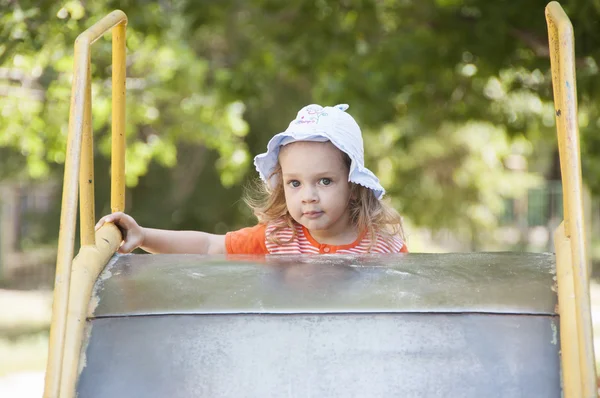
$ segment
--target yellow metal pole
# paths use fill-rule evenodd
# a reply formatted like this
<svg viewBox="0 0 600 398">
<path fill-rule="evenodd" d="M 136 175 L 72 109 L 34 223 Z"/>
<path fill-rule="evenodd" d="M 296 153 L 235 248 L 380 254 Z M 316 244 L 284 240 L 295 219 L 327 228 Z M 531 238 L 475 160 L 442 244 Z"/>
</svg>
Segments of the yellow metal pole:
<svg viewBox="0 0 600 398">
<path fill-rule="evenodd" d="M 572 278 L 558 279 L 560 293 L 560 284 L 573 284 L 575 296 L 575 323 L 568 326 L 569 332 L 561 330 L 561 334 L 572 335 L 572 331 L 576 331 L 577 339 L 567 343 L 576 345 L 579 359 L 579 381 L 581 385 L 581 397 L 597 397 L 597 391 L 589 290 L 589 277 L 586 256 L 581 167 L 577 108 L 573 27 L 569 19 L 557 2 L 550 2 L 546 8 L 546 16 L 548 27 L 557 130 L 560 152 L 560 157 L 563 187 L 563 199 L 565 220 L 564 229 L 565 236 L 570 242 L 570 250 L 572 270 Z M 569 365 L 563 361 L 563 368 Z"/>
<path fill-rule="evenodd" d="M 557 139 L 560 159 L 566 159 L 565 137 L 566 136 L 564 123 L 559 122 L 561 116 L 564 118 L 561 100 L 565 94 L 563 85 L 553 82 L 559 82 L 561 73 L 560 44 L 558 33 L 558 28 L 559 16 L 555 10 L 555 6 L 550 3 L 546 9 L 546 15 L 550 49 L 549 54 L 551 62 L 551 70 L 553 85 L 553 92 L 555 108 Z M 570 230 L 569 212 L 563 210 L 564 226 L 565 233 L 567 237 L 571 235 Z M 570 206 L 568 195 L 563 195 L 563 209 L 568 209 Z M 561 160 L 560 164 L 561 172 L 561 176 L 565 176 L 567 172 L 565 162 Z"/>
<path fill-rule="evenodd" d="M 71 290 L 69 299 L 68 316 L 65 341 L 66 342 L 63 357 L 63 365 L 60 390 L 60 398 L 70 398 L 75 396 L 76 383 L 79 375 L 81 350 L 83 345 L 84 333 L 89 305 L 95 281 L 119 246 L 121 241 L 121 234 L 118 228 L 113 224 L 105 224 L 96 234 L 96 244 L 82 247 L 80 251 L 73 261 L 73 268 Z"/>
<path fill-rule="evenodd" d="M 80 35 L 75 42 L 74 71 L 70 109 L 67 149 L 63 187 L 60 224 L 53 303 L 48 356 L 45 379 L 44 398 L 57 398 L 62 395 L 60 390 L 67 323 L 67 315 L 71 285 L 70 281 L 74 248 L 78 191 L 78 181 L 80 173 L 81 152 L 86 120 L 91 124 L 91 109 L 87 103 L 90 98 L 90 46 L 105 32 L 120 24 L 124 30 L 128 17 L 121 11 L 117 10 L 111 13 Z M 81 210 L 88 209 L 82 216 L 82 226 L 91 219 L 92 235 L 88 226 L 82 229 L 82 247 L 87 243 L 95 244 L 92 239 L 94 214 L 90 214 L 90 202 L 93 213 L 93 194 L 89 199 L 89 192 L 93 192 L 93 188 L 84 190 L 86 198 Z M 86 143 L 86 150 L 84 168 L 93 165 L 91 146 Z M 89 136 L 91 145 L 91 126 Z M 79 288 L 75 285 L 74 292 Z M 84 174 L 90 175 L 88 170 Z"/>
<path fill-rule="evenodd" d="M 561 355 L 563 387 L 563 396 L 566 398 L 574 398 L 581 397 L 582 388 L 578 346 L 576 341 L 578 341 L 576 324 L 576 305 L 573 278 L 573 269 L 571 251 L 571 241 L 566 236 L 563 222 L 557 228 L 554 234 L 554 242 L 556 254 L 556 267 L 558 286 L 560 325 L 560 339 Z"/>
<path fill-rule="evenodd" d="M 110 30 L 114 28 L 118 25 L 126 26 L 127 22 L 127 17 L 123 11 L 119 10 L 115 10 L 103 18 L 95 24 L 82 33 L 79 37 L 88 39 L 91 45 L 103 35 Z"/>
<path fill-rule="evenodd" d="M 91 118 L 91 111 L 92 107 L 91 96 L 91 67 L 89 59 L 87 65 L 87 86 L 85 89 L 85 101 L 82 149 L 82 155 L 80 169 L 79 189 L 80 191 L 80 232 L 81 246 L 93 246 L 95 243 L 95 236 L 94 181 L 93 137 Z"/>
<path fill-rule="evenodd" d="M 112 58 L 113 75 L 112 76 L 112 143 L 111 166 L 111 208 L 113 212 L 124 211 L 125 207 L 125 110 L 126 74 L 126 27 L 124 23 L 118 25 L 113 29 Z"/>
<path fill-rule="evenodd" d="M 55 398 L 59 397 L 59 391 L 64 343 L 71 271 L 71 262 L 73 257 L 78 195 L 77 190 L 82 137 L 85 93 L 81 88 L 87 86 L 88 82 L 87 65 L 89 57 L 89 41 L 78 39 L 75 44 L 74 76 L 73 81 L 69 122 L 69 127 L 65 165 L 58 246 L 50 332 L 48 357 L 45 377 L 44 398 Z"/>
</svg>

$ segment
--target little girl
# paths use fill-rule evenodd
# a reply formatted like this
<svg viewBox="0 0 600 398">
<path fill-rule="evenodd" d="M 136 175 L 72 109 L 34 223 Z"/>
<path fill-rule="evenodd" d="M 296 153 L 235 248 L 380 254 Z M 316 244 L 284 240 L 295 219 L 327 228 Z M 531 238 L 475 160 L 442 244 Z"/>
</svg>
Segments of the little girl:
<svg viewBox="0 0 600 398">
<path fill-rule="evenodd" d="M 381 200 L 385 192 L 378 179 L 364 164 L 364 152 L 361 131 L 354 118 L 345 112 L 348 106 L 344 104 L 328 107 L 312 104 L 301 109 L 285 131 L 274 136 L 268 144 L 267 152 L 255 157 L 254 163 L 262 180 L 260 197 L 246 200 L 259 220 L 258 225 L 221 235 L 217 235 L 194 231 L 170 231 L 140 227 L 132 217 L 123 213 L 115 213 L 102 217 L 97 224 L 96 229 L 108 222 L 113 222 L 123 231 L 124 241 L 119 249 L 119 253 L 128 253 L 139 247 L 150 253 L 247 254 L 330 254 L 393 253 L 406 252 L 401 219 L 397 212 Z"/>
</svg>

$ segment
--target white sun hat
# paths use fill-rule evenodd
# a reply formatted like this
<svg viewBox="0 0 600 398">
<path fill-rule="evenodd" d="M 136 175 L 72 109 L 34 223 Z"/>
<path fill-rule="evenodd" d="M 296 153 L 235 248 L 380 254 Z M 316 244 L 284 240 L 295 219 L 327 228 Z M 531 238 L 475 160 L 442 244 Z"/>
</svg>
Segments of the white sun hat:
<svg viewBox="0 0 600 398">
<path fill-rule="evenodd" d="M 321 142 L 330 141 L 339 149 L 348 155 L 351 160 L 349 175 L 349 181 L 366 187 L 374 191 L 376 198 L 381 199 L 385 193 L 385 189 L 381 185 L 378 178 L 368 169 L 364 165 L 364 152 L 362 135 L 360 128 L 352 116 L 345 112 L 350 107 L 346 104 L 340 104 L 333 107 L 325 107 L 315 104 L 311 104 L 301 109 L 285 131 L 275 135 L 269 142 L 267 146 L 267 152 L 256 156 L 253 162 L 262 180 L 268 183 L 272 189 L 277 182 L 272 176 L 271 181 L 267 181 L 278 163 L 278 158 L 280 147 L 298 141 L 314 141 Z"/>
</svg>

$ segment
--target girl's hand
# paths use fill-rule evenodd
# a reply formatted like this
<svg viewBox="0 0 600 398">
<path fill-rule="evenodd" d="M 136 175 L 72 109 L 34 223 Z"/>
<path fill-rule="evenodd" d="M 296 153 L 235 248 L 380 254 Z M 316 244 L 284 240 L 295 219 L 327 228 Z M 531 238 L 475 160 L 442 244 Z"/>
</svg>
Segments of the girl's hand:
<svg viewBox="0 0 600 398">
<path fill-rule="evenodd" d="M 135 249 L 143 245 L 145 237 L 145 232 L 143 227 L 139 226 L 135 220 L 130 216 L 121 212 L 116 212 L 101 218 L 95 226 L 95 230 L 97 230 L 105 223 L 114 223 L 120 230 L 123 237 L 123 242 L 117 252 L 124 254 L 132 252 Z"/>
</svg>

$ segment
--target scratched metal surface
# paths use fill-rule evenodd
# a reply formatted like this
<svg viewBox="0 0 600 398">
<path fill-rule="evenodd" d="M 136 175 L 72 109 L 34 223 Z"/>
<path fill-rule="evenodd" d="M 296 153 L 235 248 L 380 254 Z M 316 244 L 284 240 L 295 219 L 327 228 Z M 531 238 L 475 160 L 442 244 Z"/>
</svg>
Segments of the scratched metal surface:
<svg viewBox="0 0 600 398">
<path fill-rule="evenodd" d="M 546 315 L 402 313 L 367 314 L 343 313 L 339 314 L 231 314 L 169 315 L 102 318 L 92 320 L 91 336 L 85 356 L 86 364 L 79 380 L 78 396 L 87 398 L 104 397 L 176 397 L 298 397 L 307 398 L 338 397 L 463 397 L 560 398 L 558 317 Z"/>
<path fill-rule="evenodd" d="M 358 257 L 329 255 L 311 256 L 269 256 L 265 257 L 176 255 L 128 255 L 115 257 L 98 280 L 94 291 L 99 301 L 93 317 L 175 314 L 277 313 L 412 312 L 541 314 L 554 315 L 557 297 L 553 287 L 554 281 L 555 257 L 551 254 L 517 253 L 455 253 L 447 254 L 371 255 Z"/>
</svg>

